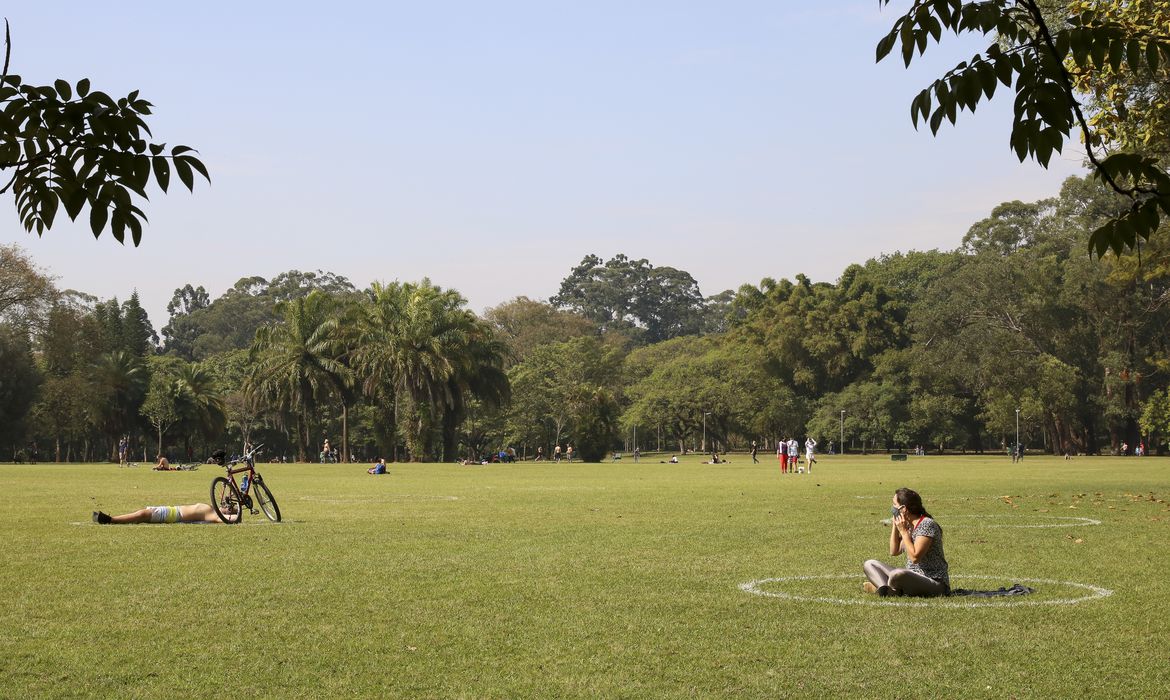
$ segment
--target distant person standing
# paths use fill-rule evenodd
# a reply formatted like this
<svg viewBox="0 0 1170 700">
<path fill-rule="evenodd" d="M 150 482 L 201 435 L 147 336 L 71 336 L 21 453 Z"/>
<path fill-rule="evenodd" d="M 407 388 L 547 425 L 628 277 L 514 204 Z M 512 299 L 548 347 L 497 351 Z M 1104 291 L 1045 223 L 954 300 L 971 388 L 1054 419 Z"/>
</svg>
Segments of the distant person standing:
<svg viewBox="0 0 1170 700">
<path fill-rule="evenodd" d="M 811 465 L 816 462 L 814 453 L 817 442 L 810 436 L 806 439 L 805 446 L 805 455 L 807 471 L 811 474 Z"/>
<path fill-rule="evenodd" d="M 777 446 L 777 454 L 780 464 L 781 474 L 787 473 L 788 469 L 787 441 L 783 439 L 779 439 Z"/>
<path fill-rule="evenodd" d="M 123 435 L 121 438 L 118 445 L 119 461 L 120 466 L 125 466 L 127 463 L 128 441 L 128 436 Z"/>
<path fill-rule="evenodd" d="M 537 447 L 535 459 L 536 462 L 544 461 L 544 455 L 543 446 L 538 445 Z"/>
<path fill-rule="evenodd" d="M 554 463 L 558 463 L 561 461 L 562 453 L 562 449 L 559 443 L 555 446 L 554 455 Z"/>
<path fill-rule="evenodd" d="M 799 445 L 795 438 L 789 438 L 787 445 L 787 449 L 789 465 L 792 472 L 795 473 L 799 457 Z"/>
<path fill-rule="evenodd" d="M 573 463 L 573 448 L 570 443 L 566 448 L 566 456 L 569 463 Z"/>
<path fill-rule="evenodd" d="M 751 457 L 754 465 L 759 463 L 757 457 L 758 450 L 758 446 L 757 441 L 753 440 L 751 444 Z"/>
<path fill-rule="evenodd" d="M 636 463 L 638 463 L 640 456 L 640 448 L 636 446 L 633 451 L 634 461 Z"/>
</svg>

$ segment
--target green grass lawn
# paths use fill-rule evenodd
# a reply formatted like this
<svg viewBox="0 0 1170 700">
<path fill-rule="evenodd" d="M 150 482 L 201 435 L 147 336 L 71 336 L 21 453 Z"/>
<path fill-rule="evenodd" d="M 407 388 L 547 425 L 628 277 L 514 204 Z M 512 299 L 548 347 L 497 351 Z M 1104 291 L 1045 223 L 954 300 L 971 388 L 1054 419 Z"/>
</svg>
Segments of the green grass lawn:
<svg viewBox="0 0 1170 700">
<path fill-rule="evenodd" d="M 0 697 L 592 697 L 1167 697 L 1170 693 L 1170 461 L 1159 458 L 1030 458 L 1015 466 L 1005 457 L 913 457 L 899 464 L 880 457 L 822 457 L 814 475 L 780 476 L 773 460 L 734 456 L 728 465 L 664 464 L 644 457 L 641 464 L 391 465 L 389 477 L 368 477 L 364 465 L 260 465 L 286 519 L 278 525 L 254 515 L 238 526 L 176 525 L 96 526 L 90 511 L 125 512 L 147 505 L 207 501 L 214 466 L 177 474 L 89 465 L 0 466 L 4 507 L 0 512 Z M 994 587 L 1033 578 L 1037 593 L 1006 605 L 958 607 L 954 598 L 912 607 L 861 593 L 861 561 L 885 554 L 890 493 L 903 484 L 917 489 L 946 532 L 945 544 L 955 587 Z M 1113 595 L 1068 605 L 1087 591 L 1062 582 L 1103 586 Z M 746 581 L 821 576 L 761 584 L 760 590 L 790 597 L 757 596 L 739 589 Z"/>
</svg>

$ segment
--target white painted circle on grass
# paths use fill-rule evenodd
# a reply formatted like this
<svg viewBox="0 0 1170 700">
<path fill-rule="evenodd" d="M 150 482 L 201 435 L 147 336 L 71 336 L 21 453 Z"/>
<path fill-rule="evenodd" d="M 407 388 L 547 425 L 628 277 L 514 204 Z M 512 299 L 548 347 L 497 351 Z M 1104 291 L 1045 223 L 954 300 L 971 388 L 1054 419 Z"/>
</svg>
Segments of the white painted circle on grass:
<svg viewBox="0 0 1170 700">
<path fill-rule="evenodd" d="M 1060 528 L 1102 525 L 1102 521 L 1092 518 L 1073 516 L 1039 516 L 1017 515 L 1008 516 L 1002 515 L 951 515 L 944 518 L 948 520 L 961 518 L 982 519 L 1018 518 L 1035 518 L 1040 520 L 1059 521 L 1036 524 L 991 524 L 982 526 L 988 528 L 1027 528 L 1031 529 L 1050 528 Z"/>
<path fill-rule="evenodd" d="M 1059 522 L 1030 523 L 1018 524 L 1013 523 L 1005 524 L 993 524 L 983 525 L 984 528 L 1038 529 L 1097 526 L 1102 525 L 1102 521 L 1093 518 L 1070 516 L 1035 516 L 1013 515 L 947 515 L 942 518 L 947 521 L 958 519 L 976 519 L 1027 518 L 1032 517 L 1043 520 L 1057 521 Z M 887 518 L 879 521 L 881 525 L 887 526 L 891 525 L 891 520 Z"/>
<path fill-rule="evenodd" d="M 380 503 L 411 501 L 455 501 L 460 500 L 458 496 L 400 494 L 396 495 L 368 497 L 346 498 L 303 496 L 298 497 L 298 500 L 322 503 L 346 505 L 371 504 Z"/>
<path fill-rule="evenodd" d="M 918 607 L 941 607 L 964 608 L 1050 605 L 1072 605 L 1112 595 L 1113 590 L 1089 584 L 1048 579 L 982 575 L 966 575 L 956 578 L 961 581 L 976 580 L 987 580 L 1001 582 L 1008 580 L 1014 583 L 1038 584 L 1082 589 L 1086 594 L 1073 598 L 1045 599 L 1038 600 L 1023 596 L 992 599 L 973 599 L 965 597 L 931 598 L 877 598 L 872 600 L 857 598 L 840 598 L 804 595 L 779 591 L 763 590 L 762 585 L 795 581 L 838 580 L 854 579 L 860 583 L 864 576 L 859 572 L 854 574 L 842 574 L 791 576 L 759 579 L 740 584 L 739 589 L 750 594 L 796 601 L 844 605 Z"/>
</svg>

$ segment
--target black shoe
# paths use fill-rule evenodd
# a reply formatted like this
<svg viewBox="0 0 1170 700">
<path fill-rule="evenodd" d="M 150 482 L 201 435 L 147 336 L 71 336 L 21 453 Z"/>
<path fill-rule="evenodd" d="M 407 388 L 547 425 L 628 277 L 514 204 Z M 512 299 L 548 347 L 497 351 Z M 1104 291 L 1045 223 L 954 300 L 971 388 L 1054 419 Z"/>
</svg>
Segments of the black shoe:
<svg viewBox="0 0 1170 700">
<path fill-rule="evenodd" d="M 108 515 L 100 511 L 96 511 L 92 513 L 92 518 L 95 523 L 104 525 L 105 524 L 111 524 L 112 520 L 111 516 Z"/>
</svg>

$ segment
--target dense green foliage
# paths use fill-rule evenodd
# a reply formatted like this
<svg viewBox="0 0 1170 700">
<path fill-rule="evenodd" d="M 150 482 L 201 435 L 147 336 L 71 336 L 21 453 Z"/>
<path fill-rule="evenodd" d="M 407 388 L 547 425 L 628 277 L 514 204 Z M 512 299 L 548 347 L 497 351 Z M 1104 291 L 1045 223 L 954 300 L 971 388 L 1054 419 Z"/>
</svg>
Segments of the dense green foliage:
<svg viewBox="0 0 1170 700">
<path fill-rule="evenodd" d="M 91 525 L 91 509 L 125 512 L 146 505 L 204 500 L 214 467 L 172 474 L 94 465 L 0 466 L 6 565 L 0 571 L 0 684 L 10 698 L 206 696 L 221 695 L 226 684 L 241 697 L 320 698 L 807 698 L 921 696 L 952 698 L 1159 698 L 1170 687 L 1167 561 L 1170 551 L 1164 458 L 1028 458 L 1016 466 L 1005 457 L 823 457 L 814 476 L 781 477 L 772 460 L 754 466 L 744 454 L 721 466 L 701 465 L 698 455 L 673 466 L 644 455 L 641 464 L 399 465 L 382 477 L 367 476 L 364 466 L 259 465 L 285 516 L 279 525 L 248 515 L 242 525 Z M 885 556 L 890 492 L 902 484 L 916 487 L 942 526 L 954 586 L 998 587 L 1029 577 L 1037 592 L 1003 606 L 968 609 L 940 599 L 912 609 L 861 593 L 861 561 Z M 843 576 L 769 584 L 763 590 L 852 601 L 853 606 L 752 596 L 738 587 L 757 578 Z M 1051 604 L 1087 592 L 1054 582 L 1092 583 L 1115 594 L 1069 606 Z M 160 642 L 153 629 L 178 624 L 198 642 Z"/>
<path fill-rule="evenodd" d="M 143 460 L 160 449 L 172 459 L 199 460 L 218 447 L 236 452 L 247 438 L 286 458 L 316 461 L 327 437 L 342 459 L 476 460 L 510 446 L 523 458 L 573 444 L 576 455 L 594 461 L 634 447 L 718 451 L 811 436 L 825 449 L 844 440 L 848 449 L 1000 450 L 1016 441 L 1017 414 L 1022 441 L 1033 450 L 1088 453 L 1165 447 L 1170 421 L 1165 395 L 1170 382 L 1170 253 L 1165 242 L 1153 238 L 1141 256 L 1091 260 L 1082 251 L 1093 229 L 1128 206 L 1125 199 L 1089 179 L 1072 178 L 1057 197 L 1034 202 L 1006 202 L 972 226 L 957 250 L 897 253 L 847 267 L 835 283 L 771 279 L 704 299 L 691 279 L 680 296 L 629 295 L 630 288 L 644 288 L 664 269 L 620 256 L 603 265 L 593 256 L 570 272 L 561 288 L 578 311 L 522 297 L 476 316 L 459 293 L 423 282 L 376 283 L 361 291 L 336 274 L 290 271 L 273 279 L 245 278 L 217 299 L 191 283 L 176 290 L 161 346 L 134 293 L 125 303 L 62 293 L 16 248 L 0 249 L 0 262 L 13 274 L 0 282 L 7 380 L 3 394 L 6 444 L 15 455 L 39 444 L 53 460 L 112 459 L 119 436 L 128 434 Z M 675 281 L 691 278 L 677 269 L 663 274 Z"/>
</svg>

